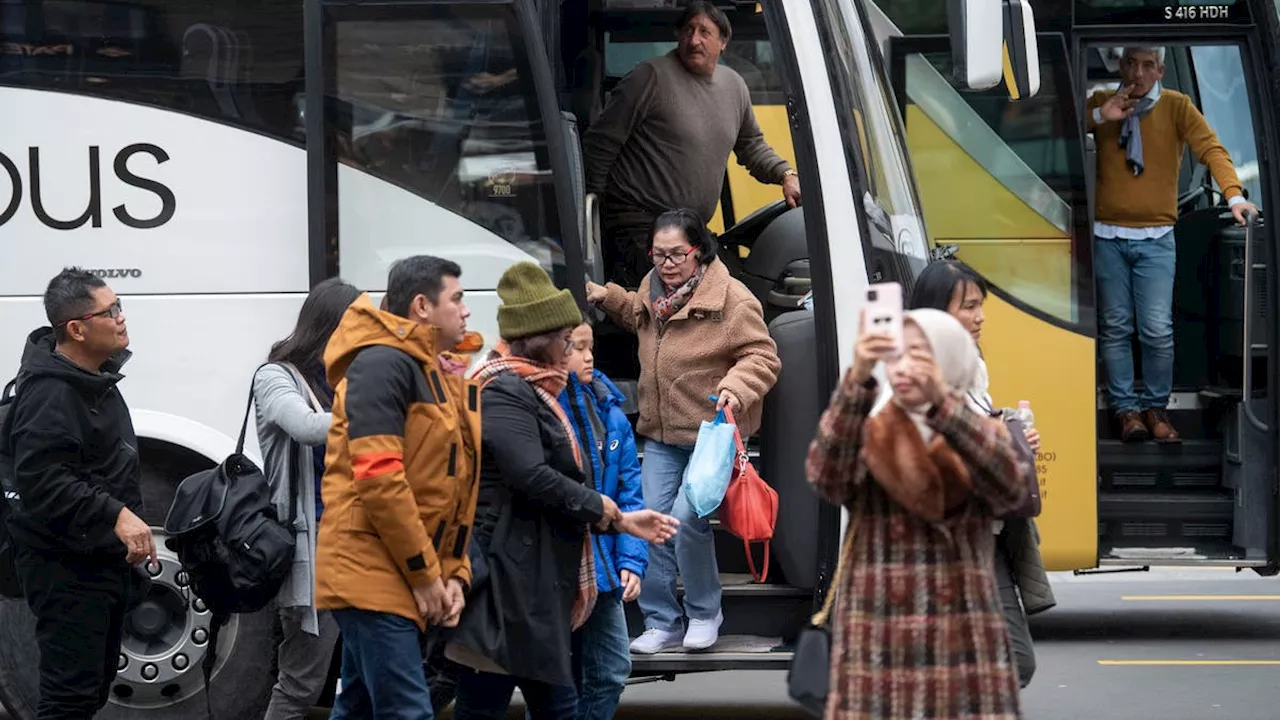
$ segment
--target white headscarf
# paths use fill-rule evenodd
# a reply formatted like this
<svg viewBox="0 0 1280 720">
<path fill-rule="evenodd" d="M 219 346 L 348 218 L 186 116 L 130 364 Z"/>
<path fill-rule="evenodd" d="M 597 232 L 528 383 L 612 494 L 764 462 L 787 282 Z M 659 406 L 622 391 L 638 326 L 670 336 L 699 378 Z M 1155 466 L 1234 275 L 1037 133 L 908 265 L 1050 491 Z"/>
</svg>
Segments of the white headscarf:
<svg viewBox="0 0 1280 720">
<path fill-rule="evenodd" d="M 916 325 L 929 343 L 935 362 L 949 388 L 955 393 L 967 394 L 981 382 L 985 392 L 985 368 L 973 338 L 958 320 L 946 312 L 926 308 L 905 312 L 905 321 Z M 932 439 L 934 432 L 928 426 L 920 408 L 905 408 L 927 444 Z M 882 410 L 893 398 L 892 388 L 886 383 L 883 391 L 872 411 L 873 416 Z"/>
<path fill-rule="evenodd" d="M 989 416 L 994 407 L 994 401 L 989 391 L 989 373 L 984 359 L 979 357 L 977 370 L 972 387 L 967 393 L 966 397 L 967 403 L 971 409 L 985 416 Z"/>
</svg>

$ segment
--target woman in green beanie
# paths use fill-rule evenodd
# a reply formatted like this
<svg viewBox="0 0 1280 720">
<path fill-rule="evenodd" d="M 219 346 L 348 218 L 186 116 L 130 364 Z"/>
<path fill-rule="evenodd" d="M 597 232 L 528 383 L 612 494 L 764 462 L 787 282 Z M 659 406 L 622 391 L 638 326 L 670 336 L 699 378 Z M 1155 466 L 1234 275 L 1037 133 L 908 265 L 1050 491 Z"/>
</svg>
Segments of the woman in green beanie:
<svg viewBox="0 0 1280 720">
<path fill-rule="evenodd" d="M 503 342 L 496 356 L 474 371 L 483 382 L 481 479 L 471 555 L 474 581 L 461 619 L 445 654 L 461 667 L 455 716 L 456 720 L 483 720 L 504 718 L 515 687 L 520 687 L 532 720 L 559 720 L 575 717 L 577 702 L 571 659 L 571 634 L 592 612 L 596 591 L 592 532 L 624 532 L 660 545 L 675 536 L 676 519 L 649 509 L 622 514 L 611 498 L 596 491 L 584 468 L 582 451 L 558 398 L 566 383 L 572 331 L 583 318 L 569 291 L 557 289 L 542 268 L 528 261 L 511 266 L 498 282 L 498 323 Z"/>
</svg>

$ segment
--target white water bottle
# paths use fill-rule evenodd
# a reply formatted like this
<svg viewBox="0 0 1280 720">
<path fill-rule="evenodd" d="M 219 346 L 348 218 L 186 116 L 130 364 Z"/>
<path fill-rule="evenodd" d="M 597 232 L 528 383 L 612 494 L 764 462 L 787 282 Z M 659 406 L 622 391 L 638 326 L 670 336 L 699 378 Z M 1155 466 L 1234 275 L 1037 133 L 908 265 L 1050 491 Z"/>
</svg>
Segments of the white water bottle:
<svg viewBox="0 0 1280 720">
<path fill-rule="evenodd" d="M 1015 416 L 1024 426 L 1028 430 L 1034 426 L 1034 415 L 1032 411 L 1030 401 L 1026 400 L 1019 400 L 1018 407 Z"/>
</svg>

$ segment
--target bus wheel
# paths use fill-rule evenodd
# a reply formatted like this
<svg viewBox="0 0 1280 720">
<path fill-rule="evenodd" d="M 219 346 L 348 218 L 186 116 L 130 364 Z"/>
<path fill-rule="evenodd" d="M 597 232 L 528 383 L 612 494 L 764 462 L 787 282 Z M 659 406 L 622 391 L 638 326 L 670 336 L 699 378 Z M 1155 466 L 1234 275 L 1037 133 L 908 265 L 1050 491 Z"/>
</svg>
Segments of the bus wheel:
<svg viewBox="0 0 1280 720">
<path fill-rule="evenodd" d="M 106 707 L 97 717 L 103 720 L 192 720 L 207 717 L 201 664 L 208 650 L 210 614 L 204 604 L 188 592 L 176 556 L 163 545 L 164 533 L 156 530 L 158 560 L 148 597 L 126 615 L 119 662 Z M 256 613 L 236 616 L 220 630 L 217 655 L 208 699 L 218 717 L 262 717 L 275 678 L 270 674 L 276 641 L 274 607 Z M 39 695 L 38 649 L 35 640 L 35 619 L 23 601 L 6 601 L 0 604 L 0 698 L 14 720 L 35 719 Z"/>
<path fill-rule="evenodd" d="M 120 660 L 106 708 L 96 716 L 100 720 L 202 720 L 207 717 L 201 664 L 207 648 L 209 614 L 203 604 L 187 592 L 176 555 L 165 547 L 162 525 L 177 486 L 188 475 L 212 466 L 211 461 L 176 446 L 149 440 L 141 440 L 143 508 L 140 514 L 153 528 L 160 563 L 147 598 L 125 617 Z M 263 716 L 274 681 L 274 661 L 279 635 L 275 608 L 271 606 L 259 612 L 236 616 L 219 631 L 218 650 L 208 699 L 217 718 L 254 718 Z M 0 600 L 0 698 L 13 720 L 34 720 L 39 696 L 38 650 L 35 639 L 35 619 L 23 600 Z"/>
</svg>

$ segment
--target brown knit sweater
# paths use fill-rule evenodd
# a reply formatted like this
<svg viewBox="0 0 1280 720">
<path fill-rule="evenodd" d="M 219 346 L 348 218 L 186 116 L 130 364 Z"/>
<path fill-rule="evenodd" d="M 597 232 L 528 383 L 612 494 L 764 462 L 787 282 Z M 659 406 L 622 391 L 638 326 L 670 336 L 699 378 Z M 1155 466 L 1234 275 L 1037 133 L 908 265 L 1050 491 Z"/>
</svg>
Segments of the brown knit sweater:
<svg viewBox="0 0 1280 720">
<path fill-rule="evenodd" d="M 583 137 L 587 192 L 601 194 L 607 201 L 655 214 L 674 208 L 688 207 L 709 222 L 718 203 L 730 150 L 760 183 L 780 184 L 789 166 L 766 142 L 754 116 L 747 84 L 737 72 L 720 64 L 710 78 L 689 73 L 673 52 L 641 63 L 618 84 L 608 104 Z"/>
<path fill-rule="evenodd" d="M 1190 146 L 1193 156 L 1207 167 L 1226 198 L 1241 194 L 1242 187 L 1229 155 L 1200 112 L 1184 93 L 1164 89 L 1155 105 L 1140 121 L 1143 146 L 1144 172 L 1135 178 L 1127 166 L 1124 149 L 1119 146 L 1121 122 L 1093 123 L 1093 111 L 1114 95 L 1116 91 L 1100 91 L 1093 94 L 1087 105 L 1088 128 L 1095 132 L 1097 151 L 1096 221 L 1126 227 L 1172 226 L 1178 220 L 1176 203 L 1180 161 L 1184 144 Z"/>
<path fill-rule="evenodd" d="M 639 395 L 640 417 L 637 426 L 638 434 L 671 445 L 694 445 L 702 421 L 714 418 L 716 406 L 707 397 L 727 390 L 737 397 L 744 407 L 734 415 L 744 438 L 756 433 L 760 426 L 764 397 L 776 382 L 782 365 L 765 323 L 760 303 L 742 283 L 731 276 L 727 267 L 717 258 L 707 268 L 703 278 L 687 305 L 672 317 L 659 337 L 648 298 L 654 275 L 651 271 L 633 293 L 611 282 L 607 287 L 608 294 L 601 306 L 620 326 L 638 334 L 640 366 Z"/>
</svg>

